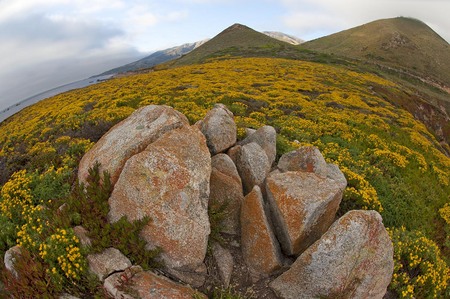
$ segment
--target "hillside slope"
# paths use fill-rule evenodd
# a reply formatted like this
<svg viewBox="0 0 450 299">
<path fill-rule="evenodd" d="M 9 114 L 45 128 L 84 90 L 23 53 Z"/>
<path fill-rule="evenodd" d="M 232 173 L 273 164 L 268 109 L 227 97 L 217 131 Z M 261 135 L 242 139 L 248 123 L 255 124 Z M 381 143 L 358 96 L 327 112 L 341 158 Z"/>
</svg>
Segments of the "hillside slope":
<svg viewBox="0 0 450 299">
<path fill-rule="evenodd" d="M 275 57 L 282 51 L 287 48 L 292 50 L 296 49 L 294 45 L 270 37 L 265 34 L 256 31 L 242 24 L 234 24 L 226 29 L 204 44 L 186 55 L 168 64 L 172 67 L 177 66 L 193 64 L 203 62 L 211 58 L 227 55 L 236 56 L 242 55 L 249 56 L 258 56 L 255 52 L 259 52 L 262 48 L 265 51 L 270 51 Z"/>
<path fill-rule="evenodd" d="M 450 45 L 427 25 L 419 20 L 401 17 L 389 19 L 379 20 L 334 34 L 304 43 L 302 47 L 331 54 L 365 60 L 403 70 L 450 88 Z"/>
</svg>

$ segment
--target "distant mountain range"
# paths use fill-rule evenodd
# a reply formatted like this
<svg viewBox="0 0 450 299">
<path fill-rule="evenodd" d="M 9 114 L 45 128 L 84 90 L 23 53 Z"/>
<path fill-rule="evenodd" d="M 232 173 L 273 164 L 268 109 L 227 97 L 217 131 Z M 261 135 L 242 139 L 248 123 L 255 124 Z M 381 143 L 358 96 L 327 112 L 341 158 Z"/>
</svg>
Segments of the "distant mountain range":
<svg viewBox="0 0 450 299">
<path fill-rule="evenodd" d="M 178 46 L 155 52 L 150 55 L 131 63 L 109 70 L 99 75 L 109 75 L 130 72 L 143 69 L 150 68 L 157 65 L 180 57 L 188 53 L 202 45 L 211 39 L 207 39 L 199 41 L 192 43 L 188 43 Z M 269 31 L 265 31 L 264 34 L 274 39 L 294 45 L 298 45 L 304 42 L 303 40 L 294 36 L 286 34 L 279 32 Z"/>
</svg>

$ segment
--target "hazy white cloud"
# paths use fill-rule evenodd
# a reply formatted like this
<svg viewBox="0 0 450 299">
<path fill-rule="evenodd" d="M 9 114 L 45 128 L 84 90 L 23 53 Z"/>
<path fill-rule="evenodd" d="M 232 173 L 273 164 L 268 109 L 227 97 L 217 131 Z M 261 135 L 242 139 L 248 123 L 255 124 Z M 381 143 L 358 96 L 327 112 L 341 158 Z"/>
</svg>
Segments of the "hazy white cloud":
<svg viewBox="0 0 450 299">
<path fill-rule="evenodd" d="M 450 11 L 450 1 L 444 0 L 346 0 L 339 1 L 331 0 L 280 0 L 280 3 L 284 5 L 286 9 L 286 13 L 282 18 L 283 23 L 294 30 L 301 38 L 309 39 L 322 36 L 324 33 L 329 34 L 379 19 L 396 17 L 398 16 L 413 17 L 421 20 L 429 25 L 448 41 L 450 40 L 450 23 L 448 20 L 448 11 Z"/>
</svg>

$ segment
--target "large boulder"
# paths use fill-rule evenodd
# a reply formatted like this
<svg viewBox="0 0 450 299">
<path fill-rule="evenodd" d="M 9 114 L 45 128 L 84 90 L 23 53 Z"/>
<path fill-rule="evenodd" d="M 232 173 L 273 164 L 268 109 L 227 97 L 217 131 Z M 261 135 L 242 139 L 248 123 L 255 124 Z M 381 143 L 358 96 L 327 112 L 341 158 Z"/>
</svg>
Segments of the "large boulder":
<svg viewBox="0 0 450 299">
<path fill-rule="evenodd" d="M 265 184 L 268 202 L 271 210 L 277 236 L 285 254 L 297 256 L 318 239 L 329 227 L 334 222 L 336 213 L 342 198 L 343 190 L 340 185 L 333 180 L 328 178 L 322 178 L 313 173 L 296 171 L 294 172 L 289 171 L 284 173 L 274 172 L 267 178 Z"/>
<path fill-rule="evenodd" d="M 253 142 L 241 146 L 240 150 L 237 157 L 236 165 L 241 178 L 243 183 L 244 191 L 244 195 L 249 193 L 255 185 L 259 186 L 263 183 L 267 175 L 270 171 L 271 165 L 267 156 L 265 152 L 258 143 Z"/>
<path fill-rule="evenodd" d="M 243 140 L 239 142 L 239 145 L 245 145 L 254 142 L 258 144 L 263 149 L 267 156 L 271 166 L 275 160 L 276 156 L 276 133 L 275 129 L 271 126 L 264 126 L 253 132 L 250 131 L 247 137 Z"/>
<path fill-rule="evenodd" d="M 273 281 L 270 286 L 280 298 L 286 299 L 317 298 L 383 298 L 392 276 L 393 270 L 393 246 L 386 230 L 383 225 L 381 216 L 376 211 L 350 211 L 332 225 L 330 229 L 323 235 L 321 239 L 308 248 L 296 261 L 291 268 Z"/>
<path fill-rule="evenodd" d="M 114 126 L 95 144 L 93 148 L 84 155 L 79 165 L 78 177 L 80 182 L 86 183 L 86 179 L 89 175 L 88 170 L 95 165 L 96 162 L 100 163 L 100 170 L 102 174 L 104 170 L 110 173 L 112 184 L 116 182 L 126 161 L 134 155 L 142 151 L 151 143 L 167 132 L 176 128 L 189 125 L 187 118 L 179 112 L 168 106 L 163 106 L 150 105 L 141 108 L 132 113 L 129 117 Z"/>
<path fill-rule="evenodd" d="M 233 114 L 225 105 L 221 104 L 215 104 L 213 108 L 208 112 L 203 120 L 199 124 L 200 129 L 206 138 L 208 147 L 212 155 L 225 151 L 236 143 L 237 132 L 237 128 L 235 123 Z"/>
<path fill-rule="evenodd" d="M 116 222 L 123 216 L 127 217 L 130 222 L 148 216 L 152 219 L 143 229 L 141 233 L 142 238 L 146 241 L 149 249 L 160 247 L 162 251 L 161 257 L 170 272 L 184 281 L 200 286 L 202 282 L 196 275 L 200 271 L 202 277 L 204 268 L 203 261 L 205 257 L 210 227 L 208 216 L 209 185 L 211 170 L 211 160 L 204 136 L 195 126 L 189 127 L 184 126 L 169 132 L 151 144 L 142 152 L 135 155 L 127 161 L 111 195 L 109 200 L 110 210 L 108 217 L 111 222 Z M 190 276 L 196 281 L 188 281 Z"/>
<path fill-rule="evenodd" d="M 261 277 L 267 276 L 282 267 L 283 259 L 279 245 L 266 215 L 262 193 L 259 187 L 255 186 L 251 192 L 245 198 L 241 210 L 241 239 L 242 253 L 245 261 L 249 269 L 253 279 L 256 280 Z"/>
<path fill-rule="evenodd" d="M 210 196 L 209 205 L 216 209 L 223 209 L 226 216 L 220 224 L 222 232 L 233 234 L 239 234 L 239 226 L 240 208 L 244 197 L 243 194 L 242 181 L 233 162 L 229 156 L 225 154 L 218 154 L 212 158 L 212 169 L 210 181 Z"/>
</svg>

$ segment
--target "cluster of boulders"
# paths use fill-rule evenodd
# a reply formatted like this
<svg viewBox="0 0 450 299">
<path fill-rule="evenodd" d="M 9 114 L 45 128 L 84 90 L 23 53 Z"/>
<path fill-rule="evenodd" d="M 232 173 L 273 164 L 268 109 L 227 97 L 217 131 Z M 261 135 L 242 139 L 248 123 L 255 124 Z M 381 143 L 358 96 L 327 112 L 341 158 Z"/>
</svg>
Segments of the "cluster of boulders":
<svg viewBox="0 0 450 299">
<path fill-rule="evenodd" d="M 223 104 L 216 104 L 201 121 L 191 126 L 184 115 L 167 106 L 148 106 L 138 109 L 129 117 L 109 130 L 83 158 L 79 167 L 79 180 L 86 183 L 89 168 L 99 161 L 101 171 L 109 171 L 114 188 L 109 201 L 109 222 L 115 222 L 125 215 L 130 221 L 148 216 L 152 219 L 142 231 L 141 236 L 147 243 L 147 249 L 162 248 L 160 258 L 164 265 L 164 276 L 142 270 L 138 265 L 134 265 L 116 249 L 111 248 L 102 253 L 88 257 L 91 270 L 96 273 L 110 294 L 116 298 L 129 298 L 119 287 L 125 279 L 140 298 L 192 298 L 193 294 L 201 298 L 201 294 L 190 287 L 201 287 L 209 275 L 205 260 L 211 228 L 207 208 L 221 208 L 226 215 L 218 229 L 225 235 L 234 236 L 247 270 L 253 282 L 268 278 L 270 288 L 278 298 L 382 298 L 391 279 L 393 268 L 393 248 L 380 215 L 373 211 L 350 211 L 336 221 L 336 215 L 347 181 L 337 165 L 327 164 L 316 147 L 302 147 L 295 151 L 284 154 L 276 164 L 276 133 L 273 127 L 265 126 L 256 130 L 247 129 L 247 137 L 238 142 L 233 114 Z M 237 271 L 233 255 L 222 243 L 210 242 L 212 254 L 217 265 L 223 285 L 227 287 Z M 80 238 L 84 238 L 82 228 L 78 228 Z M 185 284 L 176 283 L 169 277 Z"/>
</svg>

